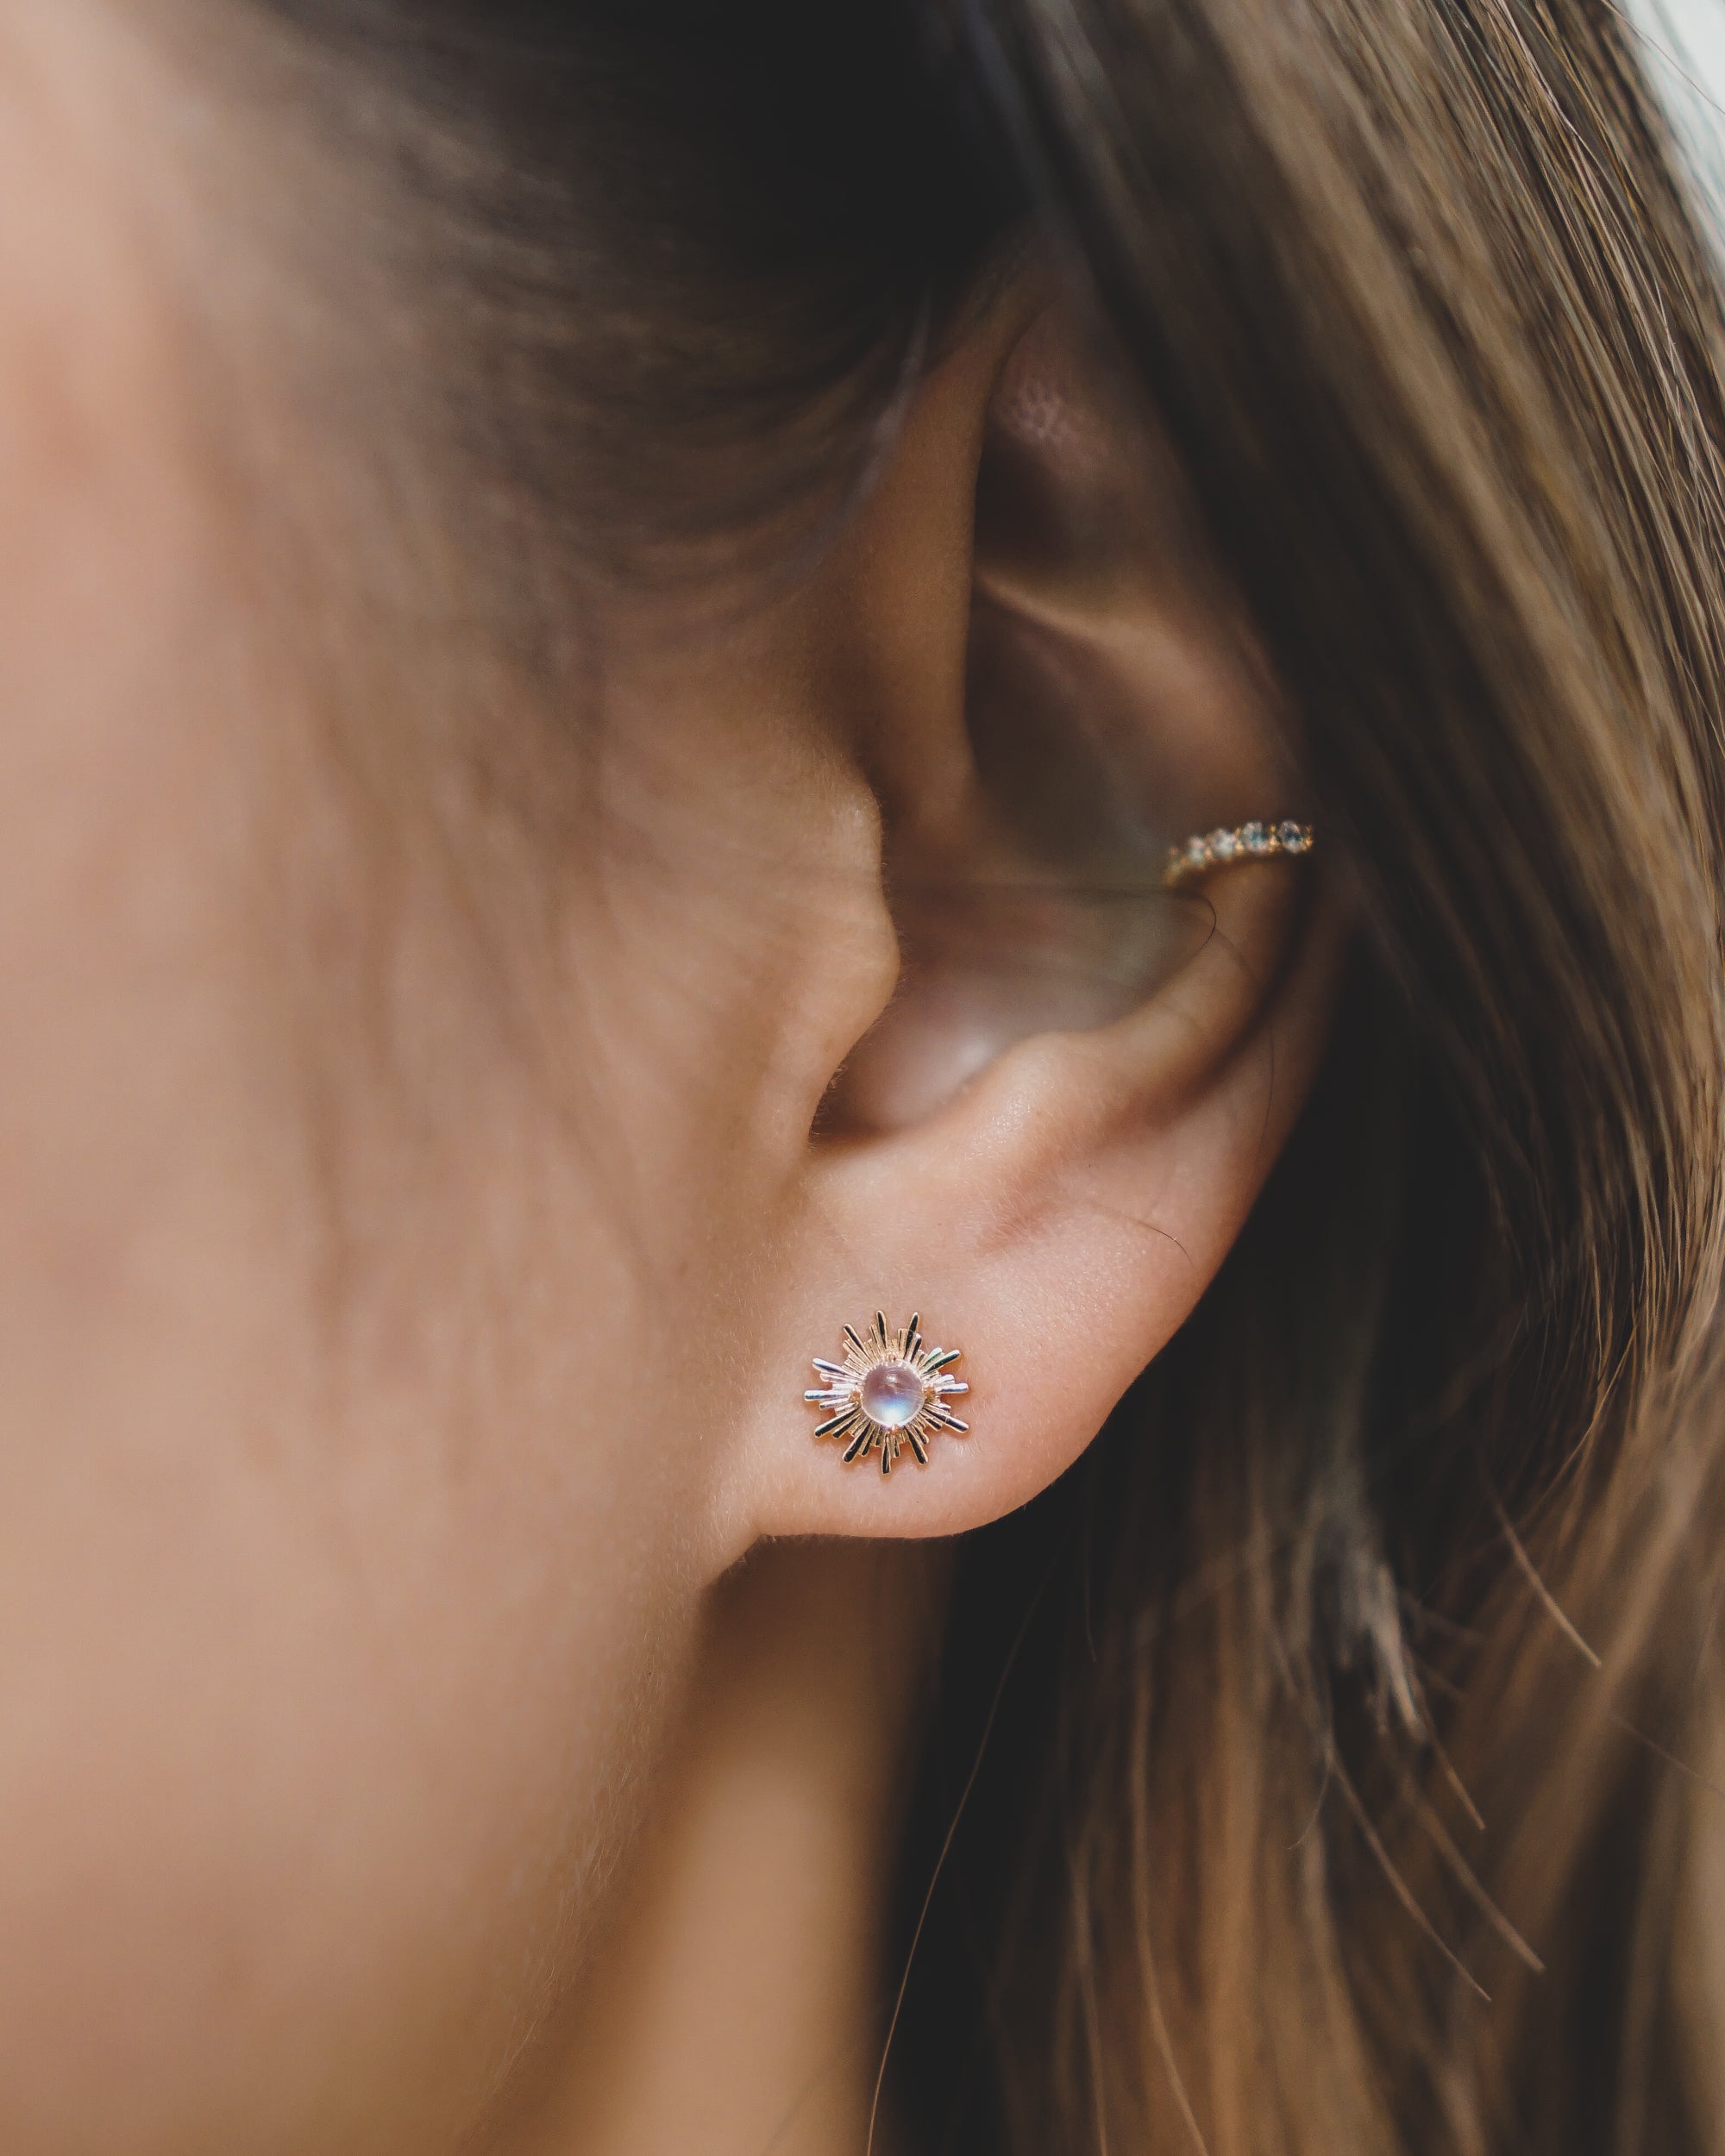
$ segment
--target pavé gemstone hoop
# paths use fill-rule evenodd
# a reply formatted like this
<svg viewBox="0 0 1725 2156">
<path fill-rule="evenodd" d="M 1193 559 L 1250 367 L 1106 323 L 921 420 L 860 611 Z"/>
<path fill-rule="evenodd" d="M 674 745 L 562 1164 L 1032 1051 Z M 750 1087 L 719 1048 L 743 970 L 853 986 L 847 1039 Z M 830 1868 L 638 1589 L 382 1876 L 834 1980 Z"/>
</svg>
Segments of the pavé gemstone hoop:
<svg viewBox="0 0 1725 2156">
<path fill-rule="evenodd" d="M 1274 823 L 1255 821 L 1192 837 L 1169 850 L 1163 881 L 1164 888 L 1176 888 L 1220 868 L 1245 862 L 1302 856 L 1313 850 L 1316 837 L 1311 826 L 1290 820 Z"/>
<path fill-rule="evenodd" d="M 861 1336 L 847 1324 L 842 1330 L 846 1351 L 843 1363 L 812 1358 L 821 1385 L 805 1392 L 805 1401 L 827 1412 L 813 1434 L 841 1442 L 846 1464 L 863 1460 L 878 1447 L 882 1475 L 887 1475 L 906 1447 L 920 1467 L 929 1464 L 929 1439 L 938 1432 L 963 1436 L 969 1426 L 951 1412 L 948 1402 L 968 1393 L 968 1385 L 948 1374 L 963 1351 L 925 1345 L 916 1314 L 902 1330 L 889 1332 L 884 1314 L 877 1312 L 871 1326 Z"/>
</svg>

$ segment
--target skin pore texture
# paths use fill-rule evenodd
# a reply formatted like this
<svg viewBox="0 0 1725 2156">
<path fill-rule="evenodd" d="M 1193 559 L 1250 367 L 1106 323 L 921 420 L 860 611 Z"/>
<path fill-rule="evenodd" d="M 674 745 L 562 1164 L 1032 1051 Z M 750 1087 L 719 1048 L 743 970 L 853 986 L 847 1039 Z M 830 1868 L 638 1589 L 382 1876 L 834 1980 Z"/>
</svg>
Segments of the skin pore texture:
<svg viewBox="0 0 1725 2156">
<path fill-rule="evenodd" d="M 1251 866 L 1180 902 L 1141 894 L 1131 935 L 1112 940 L 1062 890 L 1138 875 L 1185 830 L 1296 806 L 1250 655 L 1194 561 L 1164 474 L 1061 303 L 1028 276 L 966 329 L 919 392 L 887 469 L 850 526 L 795 587 L 724 624 L 591 607 L 592 713 L 500 658 L 461 602 L 461 561 L 414 520 L 422 499 L 288 391 L 272 323 L 294 311 L 242 210 L 244 158 L 143 10 L 0 3 L 0 799 L 6 1075 L 0 1107 L 0 2146 L 10 2152 L 366 2152 L 794 2156 L 860 2147 L 894 1975 L 882 1963 L 882 1899 L 941 1608 L 942 1540 L 1024 1502 L 1070 1464 L 1213 1277 L 1298 1110 L 1321 1048 L 1344 937 L 1338 906 L 1308 871 Z M 974 1435 L 886 1483 L 812 1440 L 807 1363 L 879 1307 L 964 1348 Z M 1084 815 L 1085 772 L 1098 799 L 1144 790 L 1135 818 Z"/>
</svg>

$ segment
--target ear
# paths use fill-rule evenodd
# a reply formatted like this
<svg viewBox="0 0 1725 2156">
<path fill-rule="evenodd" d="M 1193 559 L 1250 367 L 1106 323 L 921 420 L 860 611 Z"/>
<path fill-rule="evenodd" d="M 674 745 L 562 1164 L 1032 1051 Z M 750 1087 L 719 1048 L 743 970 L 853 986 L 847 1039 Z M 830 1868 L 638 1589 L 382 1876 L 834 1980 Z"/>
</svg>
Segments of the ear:
<svg viewBox="0 0 1725 2156">
<path fill-rule="evenodd" d="M 787 1286 L 778 1306 L 784 1358 L 750 1420 L 735 1485 L 741 1534 L 938 1535 L 973 1526 L 1029 1500 L 1076 1460 L 1126 1388 L 1179 1327 L 1222 1263 L 1303 1103 L 1325 1046 L 1346 934 L 1317 856 L 1231 864 L 1175 893 L 1162 886 L 1168 847 L 1189 832 L 1296 812 L 1295 785 L 1265 673 L 1204 555 L 1157 433 L 1070 311 L 1044 307 L 1031 323 L 988 324 L 932 379 L 840 567 L 844 615 L 873 670 L 872 717 L 857 751 L 884 811 L 882 874 L 903 958 L 894 1000 L 836 1067 L 800 1173 L 786 1238 Z M 815 1367 L 938 1348 L 962 1351 L 942 1373 L 969 1390 L 934 1395 L 915 1445 L 894 1453 L 846 1409 L 850 1381 Z"/>
</svg>

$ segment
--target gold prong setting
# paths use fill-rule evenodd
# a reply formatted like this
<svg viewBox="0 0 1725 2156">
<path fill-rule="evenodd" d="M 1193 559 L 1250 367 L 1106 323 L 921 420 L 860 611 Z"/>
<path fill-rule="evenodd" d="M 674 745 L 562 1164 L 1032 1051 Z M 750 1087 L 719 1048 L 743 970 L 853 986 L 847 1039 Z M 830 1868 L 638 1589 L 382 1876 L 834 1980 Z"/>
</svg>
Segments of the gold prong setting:
<svg viewBox="0 0 1725 2156">
<path fill-rule="evenodd" d="M 1169 850 L 1163 881 L 1165 888 L 1176 888 L 1218 869 L 1253 861 L 1302 856 L 1312 851 L 1316 841 L 1313 826 L 1291 820 L 1277 822 L 1256 821 L 1195 835 Z"/>
<path fill-rule="evenodd" d="M 950 1402 L 968 1394 L 969 1386 L 950 1373 L 963 1351 L 926 1344 L 918 1314 L 899 1331 L 889 1330 L 884 1314 L 877 1311 L 871 1326 L 860 1334 L 848 1324 L 843 1329 L 844 1362 L 815 1357 L 812 1363 L 821 1383 L 804 1393 L 805 1402 L 825 1411 L 814 1435 L 840 1443 L 845 1464 L 862 1463 L 876 1451 L 885 1476 L 907 1450 L 919 1467 L 929 1464 L 931 1439 L 937 1434 L 966 1436 L 969 1426 L 952 1412 Z"/>
</svg>

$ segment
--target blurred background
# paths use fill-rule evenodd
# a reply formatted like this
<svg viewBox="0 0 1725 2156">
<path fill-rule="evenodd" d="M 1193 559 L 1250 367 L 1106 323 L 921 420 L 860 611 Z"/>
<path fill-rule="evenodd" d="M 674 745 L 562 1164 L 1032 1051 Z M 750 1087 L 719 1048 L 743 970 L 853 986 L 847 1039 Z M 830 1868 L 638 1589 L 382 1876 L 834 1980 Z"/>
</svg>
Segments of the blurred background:
<svg viewBox="0 0 1725 2156">
<path fill-rule="evenodd" d="M 1689 153 L 1697 180 L 1711 207 L 1716 230 L 1725 243 L 1725 0 L 1623 0 L 1623 12 L 1642 41 L 1649 72 L 1663 91 Z"/>
</svg>

